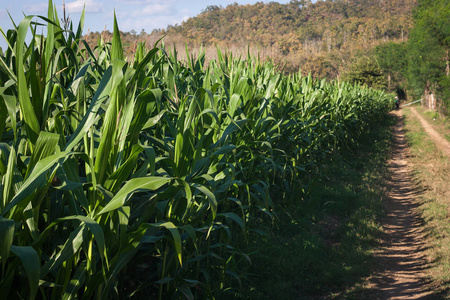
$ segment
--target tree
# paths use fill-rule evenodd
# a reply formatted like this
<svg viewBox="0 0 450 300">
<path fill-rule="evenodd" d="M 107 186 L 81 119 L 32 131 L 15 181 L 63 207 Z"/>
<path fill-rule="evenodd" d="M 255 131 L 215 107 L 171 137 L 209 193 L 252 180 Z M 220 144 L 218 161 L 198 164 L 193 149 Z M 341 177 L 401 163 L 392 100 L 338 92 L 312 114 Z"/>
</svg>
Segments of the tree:
<svg viewBox="0 0 450 300">
<path fill-rule="evenodd" d="M 390 42 L 388 43 L 380 45 L 375 48 L 374 52 L 380 67 L 383 71 L 383 73 L 387 76 L 388 84 L 387 88 L 389 92 L 396 90 L 405 88 L 406 80 L 405 74 L 407 73 L 407 43 L 398 43 Z"/>
<path fill-rule="evenodd" d="M 408 47 L 408 83 L 412 92 L 418 97 L 427 92 L 432 92 L 437 94 L 442 111 L 447 111 L 450 104 L 450 92 L 448 88 L 450 85 L 450 64 L 449 60 L 450 40 L 450 2 L 447 0 L 419 0 L 417 8 L 414 15 L 415 25 L 411 32 Z"/>
<path fill-rule="evenodd" d="M 366 86 L 377 89 L 385 89 L 388 84 L 387 79 L 378 63 L 376 57 L 372 56 L 361 56 L 354 61 L 354 63 L 350 65 L 349 69 L 343 74 L 343 80 L 353 83 L 366 85 Z"/>
</svg>

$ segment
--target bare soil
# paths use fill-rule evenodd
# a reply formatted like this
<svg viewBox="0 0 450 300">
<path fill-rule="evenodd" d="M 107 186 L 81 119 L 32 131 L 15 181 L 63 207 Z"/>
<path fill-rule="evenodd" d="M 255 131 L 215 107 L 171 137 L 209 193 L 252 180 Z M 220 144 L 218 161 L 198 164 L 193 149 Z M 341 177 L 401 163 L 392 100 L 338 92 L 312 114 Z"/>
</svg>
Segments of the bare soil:
<svg viewBox="0 0 450 300">
<path fill-rule="evenodd" d="M 386 215 L 382 221 L 384 231 L 382 237 L 381 246 L 375 255 L 376 261 L 376 267 L 368 281 L 367 299 L 438 299 L 433 292 L 433 285 L 427 278 L 426 272 L 429 267 L 429 260 L 426 256 L 426 238 L 421 218 L 418 209 L 419 205 L 418 196 L 419 190 L 416 186 L 411 176 L 411 170 L 408 164 L 408 148 L 403 127 L 402 110 L 394 111 L 398 120 L 395 129 L 393 139 L 394 143 L 392 157 L 388 163 L 390 172 L 389 178 L 387 182 L 387 197 L 385 205 Z M 429 126 L 427 122 L 412 109 L 420 120 L 428 133 L 440 146 L 445 151 L 445 140 L 441 137 Z"/>
</svg>

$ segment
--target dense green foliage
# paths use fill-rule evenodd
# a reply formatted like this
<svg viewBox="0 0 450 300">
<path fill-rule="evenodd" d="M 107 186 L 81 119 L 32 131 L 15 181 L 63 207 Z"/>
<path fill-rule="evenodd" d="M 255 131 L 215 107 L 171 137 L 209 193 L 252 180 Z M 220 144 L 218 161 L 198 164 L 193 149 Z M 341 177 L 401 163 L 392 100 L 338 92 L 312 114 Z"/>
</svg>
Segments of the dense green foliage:
<svg viewBox="0 0 450 300">
<path fill-rule="evenodd" d="M 343 80 L 347 81 L 351 83 L 356 83 L 361 85 L 365 85 L 376 89 L 385 90 L 388 86 L 388 80 L 382 70 L 377 61 L 375 57 L 365 56 L 355 58 L 355 62 L 350 66 L 348 71 L 343 75 Z"/>
<path fill-rule="evenodd" d="M 450 87 L 449 53 L 450 49 L 450 24 L 449 20 L 450 12 L 450 2 L 443 0 L 433 1 L 421 0 L 415 12 L 415 25 L 409 43 L 409 55 L 408 76 L 409 83 L 416 97 L 421 95 L 426 88 L 431 89 L 441 95 L 447 108 L 450 103 L 450 93 L 448 88 Z"/>
<path fill-rule="evenodd" d="M 274 217 L 274 202 L 296 201 L 330 156 L 341 149 L 353 146 L 360 135 L 392 107 L 391 98 L 382 92 L 344 83 L 319 81 L 296 74 L 284 77 L 272 64 L 262 64 L 256 57 L 237 58 L 217 50 L 218 59 L 205 66 L 205 52 L 180 63 L 175 50 L 169 53 L 161 47 L 148 51 L 140 44 L 131 63 L 125 60 L 119 31 L 116 20 L 111 44 L 100 41 L 94 49 L 81 39 L 84 13 L 76 32 L 60 26 L 56 10 L 50 0 L 47 18 L 39 17 L 37 23 L 27 16 L 13 29 L 3 33 L 10 47 L 0 56 L 0 259 L 2 268 L 0 280 L 0 298 L 81 299 L 121 299 L 139 295 L 144 288 L 146 298 L 214 297 L 227 292 L 231 281 L 239 280 L 238 268 L 249 257 L 238 248 L 250 230 L 249 221 L 257 216 Z M 39 35 L 41 23 L 47 24 L 47 36 Z M 31 29 L 31 43 L 24 40 Z"/>
<path fill-rule="evenodd" d="M 410 96 L 416 98 L 420 98 L 426 93 L 436 93 L 438 100 L 438 107 L 443 113 L 448 112 L 448 108 L 450 104 L 450 60 L 449 56 L 450 46 L 450 3 L 445 0 L 430 1 L 428 0 L 419 0 L 418 5 L 414 12 L 414 27 L 412 28 L 408 42 L 399 44 L 388 44 L 378 47 L 377 52 L 377 57 L 384 71 L 392 75 L 393 80 L 397 82 L 398 86 L 408 91 Z"/>
</svg>

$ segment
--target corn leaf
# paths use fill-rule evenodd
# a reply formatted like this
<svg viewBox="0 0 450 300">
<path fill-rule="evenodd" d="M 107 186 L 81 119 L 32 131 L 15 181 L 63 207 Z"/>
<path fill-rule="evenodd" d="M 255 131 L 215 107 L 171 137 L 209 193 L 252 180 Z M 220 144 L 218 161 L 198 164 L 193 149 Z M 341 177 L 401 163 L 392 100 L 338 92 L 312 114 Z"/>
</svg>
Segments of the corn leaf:
<svg viewBox="0 0 450 300">
<path fill-rule="evenodd" d="M 23 268 L 24 268 L 27 276 L 30 287 L 30 293 L 29 298 L 33 300 L 36 296 L 38 290 L 40 275 L 40 260 L 36 250 L 31 247 L 27 246 L 19 246 L 11 245 L 11 252 L 15 254 L 21 260 Z"/>
<path fill-rule="evenodd" d="M 14 235 L 14 228 L 15 222 L 12 220 L 1 217 L 0 218 L 0 255 L 2 262 L 2 274 L 4 274 L 4 270 L 6 263 L 7 260 L 9 256 L 11 246 L 13 241 Z"/>
<path fill-rule="evenodd" d="M 125 203 L 127 198 L 133 193 L 141 191 L 154 191 L 158 189 L 169 182 L 172 179 L 168 177 L 156 177 L 152 176 L 150 177 L 135 178 L 128 181 L 116 194 L 111 200 L 97 215 L 97 216 L 116 209 L 120 207 Z"/>
</svg>

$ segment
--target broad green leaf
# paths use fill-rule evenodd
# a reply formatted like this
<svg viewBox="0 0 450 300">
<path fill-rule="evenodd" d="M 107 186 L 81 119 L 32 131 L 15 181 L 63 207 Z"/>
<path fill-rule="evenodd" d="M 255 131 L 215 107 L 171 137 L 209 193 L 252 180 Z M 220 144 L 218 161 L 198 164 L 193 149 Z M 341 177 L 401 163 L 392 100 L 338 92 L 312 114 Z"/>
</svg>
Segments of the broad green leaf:
<svg viewBox="0 0 450 300">
<path fill-rule="evenodd" d="M 181 226 L 180 228 L 186 231 L 191 239 L 193 243 L 195 248 L 197 249 L 197 238 L 194 227 L 193 226 L 188 224 L 188 225 Z"/>
<path fill-rule="evenodd" d="M 62 218 L 61 218 L 56 221 L 60 222 L 66 220 L 78 220 L 85 224 L 90 230 L 94 236 L 94 238 L 98 248 L 100 256 L 104 259 L 105 259 L 106 264 L 108 264 L 107 249 L 106 249 L 104 233 L 103 230 L 99 224 L 94 220 L 88 217 L 82 216 L 70 216 Z"/>
<path fill-rule="evenodd" d="M 11 245 L 11 252 L 15 254 L 21 260 L 23 268 L 24 268 L 27 276 L 30 288 L 30 299 L 34 299 L 38 291 L 39 282 L 40 278 L 40 259 L 35 249 L 31 247 L 27 246 L 19 246 Z"/>
<path fill-rule="evenodd" d="M 0 87 L 0 102 L 4 101 L 4 107 L 6 107 L 6 110 L 9 116 L 11 122 L 12 130 L 13 130 L 15 139 L 17 139 L 17 122 L 16 113 L 17 109 L 16 102 L 16 97 L 12 95 L 8 95 L 4 92 L 10 87 L 14 86 L 14 82 L 10 79 L 5 85 L 5 87 Z M 1 133 L 0 136 L 1 138 Z"/>
<path fill-rule="evenodd" d="M 202 193 L 208 198 L 210 206 L 212 213 L 213 221 L 216 215 L 218 204 L 215 195 L 208 189 L 204 186 L 196 183 L 191 184 L 191 185 Z"/>
<path fill-rule="evenodd" d="M 129 243 L 129 247 L 122 251 L 112 263 L 112 267 L 107 275 L 107 279 L 105 283 L 105 287 L 102 292 L 102 299 L 106 300 L 110 300 L 110 291 L 113 287 L 112 284 L 120 270 L 125 267 L 130 260 L 135 256 L 139 249 L 140 243 L 133 240 Z"/>
<path fill-rule="evenodd" d="M 113 67 L 111 81 L 111 100 L 106 111 L 100 134 L 100 139 L 95 162 L 95 169 L 96 179 L 98 184 L 103 184 L 107 177 L 107 175 L 113 172 L 115 161 L 117 155 L 119 130 L 119 120 L 121 116 L 122 110 L 124 108 L 125 94 L 124 78 L 123 69 L 127 64 L 123 61 L 115 60 L 113 63 Z"/>
<path fill-rule="evenodd" d="M 136 166 L 136 163 L 139 155 L 144 149 L 139 145 L 134 145 L 130 154 L 126 161 L 112 174 L 108 178 L 104 183 L 104 187 L 109 190 L 114 192 L 116 190 L 127 180 Z"/>
<path fill-rule="evenodd" d="M 14 147 L 10 147 L 9 157 L 7 162 L 7 166 L 6 172 L 2 179 L 3 188 L 2 195 L 2 199 L 1 206 L 2 210 L 4 209 L 10 200 L 13 196 L 14 187 L 17 182 L 15 182 L 14 173 L 16 169 L 16 152 Z"/>
<path fill-rule="evenodd" d="M 30 162 L 27 167 L 27 176 L 34 167 L 38 161 L 42 160 L 42 159 L 51 155 L 55 152 L 57 146 L 60 138 L 59 134 L 46 132 L 45 131 L 41 131 L 37 140 L 34 151 L 31 157 Z"/>
<path fill-rule="evenodd" d="M 182 253 L 181 249 L 182 249 L 181 237 L 179 233 L 178 228 L 171 222 L 164 222 L 166 223 L 156 224 L 151 224 L 154 226 L 163 227 L 167 229 L 171 233 L 173 240 L 173 241 L 177 255 L 180 265 L 181 267 L 182 265 Z"/>
<path fill-rule="evenodd" d="M 4 176 L 6 174 L 8 166 L 8 162 L 10 154 L 10 147 L 8 144 L 0 142 L 0 176 Z M 1 192 L 0 194 L 1 196 Z"/>
<path fill-rule="evenodd" d="M 232 119 L 233 118 L 234 118 L 236 113 L 237 107 L 238 109 L 238 104 L 242 103 L 241 99 L 241 95 L 237 94 L 233 94 L 230 100 L 229 106 L 228 107 L 228 111 Z"/>
<path fill-rule="evenodd" d="M 75 131 L 72 135 L 65 148 L 66 151 L 69 151 L 73 149 L 89 130 L 96 120 L 97 113 L 102 103 L 108 95 L 110 91 L 111 87 L 110 81 L 112 74 L 112 67 L 109 67 L 104 73 L 100 83 L 85 115 Z"/>
<path fill-rule="evenodd" d="M 266 90 L 265 98 L 268 99 L 272 98 L 274 95 L 277 88 L 280 83 L 281 79 L 281 74 L 279 73 L 271 77 Z"/>
<path fill-rule="evenodd" d="M 2 139 L 3 132 L 6 125 L 6 120 L 8 116 L 8 111 L 4 102 L 3 98 L 0 93 L 0 142 Z"/>
<path fill-rule="evenodd" d="M 40 130 L 40 126 L 30 99 L 29 92 L 29 87 L 28 87 L 24 70 L 24 63 L 23 61 L 25 52 L 24 49 L 25 38 L 27 34 L 28 29 L 31 22 L 32 16 L 27 16 L 20 22 L 18 30 L 18 36 L 16 52 L 16 57 L 20 59 L 16 59 L 16 65 L 18 76 L 18 97 L 20 105 L 20 109 L 23 119 L 24 123 L 27 133 L 27 138 L 30 144 L 30 146 L 34 146 L 38 137 Z"/>
<path fill-rule="evenodd" d="M 0 255 L 2 262 L 2 274 L 4 274 L 4 270 L 7 260 L 9 256 L 11 246 L 13 241 L 14 235 L 14 228 L 15 222 L 12 220 L 1 217 L 0 218 Z"/>
<path fill-rule="evenodd" d="M 41 276 L 44 278 L 48 273 L 53 271 L 57 271 L 63 263 L 67 261 L 75 258 L 75 254 L 79 251 L 83 242 L 83 233 L 85 229 L 84 225 L 78 226 L 75 230 L 70 233 L 68 238 L 66 239 L 64 244 L 61 250 L 54 254 L 41 269 Z"/>
<path fill-rule="evenodd" d="M 77 299 L 78 297 L 77 293 L 83 286 L 85 282 L 86 278 L 86 261 L 83 261 L 79 266 L 75 272 L 69 283 L 66 288 L 62 297 L 63 300 Z"/>
<path fill-rule="evenodd" d="M 113 61 L 117 59 L 122 60 L 124 60 L 124 52 L 122 46 L 120 35 L 120 32 L 118 27 L 116 15 L 114 10 L 114 17 L 113 34 L 111 50 L 111 60 Z"/>
<path fill-rule="evenodd" d="M 225 213 L 221 213 L 217 214 L 217 216 L 221 216 L 234 221 L 240 226 L 244 235 L 244 237 L 246 232 L 245 229 L 245 224 L 244 222 L 239 216 L 232 212 L 227 212 Z"/>
<path fill-rule="evenodd" d="M 124 205 L 128 197 L 133 193 L 141 191 L 153 191 L 158 189 L 169 182 L 170 182 L 171 178 L 167 177 L 156 177 L 152 176 L 150 177 L 135 178 L 128 181 L 116 194 L 111 200 L 97 215 L 97 216 L 116 209 Z"/>
<path fill-rule="evenodd" d="M 167 110 L 164 109 L 155 116 L 151 118 L 149 118 L 147 122 L 143 125 L 142 130 L 148 129 L 148 128 L 152 127 L 158 123 L 167 111 Z"/>
<path fill-rule="evenodd" d="M 37 191 L 41 186 L 47 179 L 46 176 L 47 172 L 61 161 L 69 156 L 70 152 L 61 152 L 47 157 L 38 162 L 19 190 L 9 203 L 7 203 L 5 209 L 1 212 L 0 216 L 4 216 L 12 208 L 23 200 L 30 195 Z"/>
</svg>

